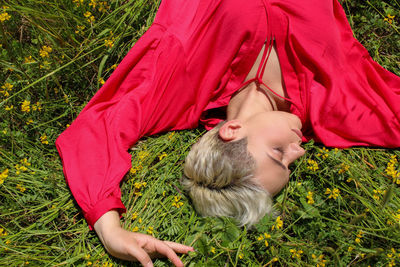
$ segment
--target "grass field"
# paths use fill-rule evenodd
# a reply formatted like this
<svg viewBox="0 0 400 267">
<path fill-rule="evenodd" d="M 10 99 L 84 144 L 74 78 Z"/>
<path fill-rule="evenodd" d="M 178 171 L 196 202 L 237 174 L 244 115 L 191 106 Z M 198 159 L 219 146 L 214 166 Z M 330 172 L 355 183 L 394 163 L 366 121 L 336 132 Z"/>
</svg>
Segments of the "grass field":
<svg viewBox="0 0 400 267">
<path fill-rule="evenodd" d="M 0 68 L 0 266 L 57 266 L 61 265 L 92 266 L 114 266 L 135 264 L 117 260 L 106 253 L 95 233 L 90 231 L 65 182 L 59 157 L 54 144 L 55 139 L 73 120 L 137 40 L 151 24 L 158 6 L 157 0 L 6 0 L 0 3 Z M 123 200 L 128 209 L 123 220 L 125 228 L 193 246 L 198 251 L 181 257 L 186 266 L 393 266 L 400 262 L 400 150 L 356 148 L 343 150 L 322 147 L 311 142 L 305 145 L 308 154 L 293 165 L 290 184 L 276 197 L 276 210 L 280 213 L 279 217 L 265 216 L 261 222 L 253 229 L 237 228 L 231 219 L 202 218 L 197 215 L 179 184 L 183 161 L 189 148 L 205 130 L 197 130 L 168 133 L 140 141 L 132 151 L 133 166 L 122 186 Z M 399 31 L 400 5 L 398 0 L 349 0 L 342 2 L 356 36 L 378 63 L 400 76 L 400 36 Z M 155 260 L 155 266 L 170 266 L 168 259 Z"/>
</svg>

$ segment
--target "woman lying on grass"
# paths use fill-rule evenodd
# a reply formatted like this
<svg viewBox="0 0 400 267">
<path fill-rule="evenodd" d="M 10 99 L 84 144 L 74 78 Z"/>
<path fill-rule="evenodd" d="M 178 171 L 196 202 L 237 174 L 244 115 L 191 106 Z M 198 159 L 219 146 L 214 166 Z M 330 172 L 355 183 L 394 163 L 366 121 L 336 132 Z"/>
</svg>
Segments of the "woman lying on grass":
<svg viewBox="0 0 400 267">
<path fill-rule="evenodd" d="M 121 259 L 136 260 L 147 266 L 152 265 L 150 257 L 165 255 L 177 266 L 183 265 L 175 253 L 186 253 L 194 248 L 167 241 L 161 241 L 147 235 L 125 231 L 120 225 L 120 215 L 126 211 L 120 199 L 120 182 L 131 166 L 131 159 L 127 150 L 143 136 L 167 131 L 197 127 L 199 121 L 210 130 L 191 150 L 186 160 L 182 182 L 198 211 L 203 215 L 235 217 L 240 225 L 252 225 L 271 210 L 271 197 L 280 191 L 290 179 L 288 165 L 305 153 L 299 143 L 313 139 L 327 146 L 346 147 L 357 145 L 392 147 L 400 147 L 400 78 L 385 70 L 372 60 L 367 51 L 353 36 L 342 8 L 338 2 L 314 0 L 299 4 L 297 0 L 262 0 L 254 1 L 232 0 L 221 1 L 213 0 L 165 0 L 161 4 L 153 25 L 134 46 L 112 75 L 72 124 L 55 142 L 63 162 L 65 177 L 90 227 L 94 229 L 109 253 Z"/>
</svg>

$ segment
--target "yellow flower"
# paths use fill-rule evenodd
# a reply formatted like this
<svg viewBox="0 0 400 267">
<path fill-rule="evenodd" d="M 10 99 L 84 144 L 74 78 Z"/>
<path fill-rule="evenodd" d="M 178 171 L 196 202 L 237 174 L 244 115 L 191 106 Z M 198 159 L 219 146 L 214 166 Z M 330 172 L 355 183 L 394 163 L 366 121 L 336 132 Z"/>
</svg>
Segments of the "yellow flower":
<svg viewBox="0 0 400 267">
<path fill-rule="evenodd" d="M 2 228 L 0 228 L 0 237 L 2 236 L 6 236 L 9 234 Z"/>
<path fill-rule="evenodd" d="M 6 97 L 10 96 L 9 95 L 9 91 L 11 91 L 13 87 L 13 85 L 7 82 L 2 86 L 0 87 L 4 90 L 0 90 L 0 94 L 1 93 Z"/>
<path fill-rule="evenodd" d="M 390 160 L 387 165 L 387 167 L 385 170 L 386 173 L 392 178 L 394 183 L 400 184 L 400 178 L 399 180 L 400 174 L 399 170 L 398 172 L 397 169 L 398 161 L 396 155 L 392 155 Z"/>
<path fill-rule="evenodd" d="M 154 231 L 153 227 L 149 226 L 147 230 L 147 233 L 151 235 L 152 233 L 153 235 L 153 229 Z"/>
<path fill-rule="evenodd" d="M 322 254 L 317 257 L 315 254 L 312 254 L 312 257 L 314 261 L 315 262 L 317 267 L 323 267 L 325 266 L 326 260 L 322 258 L 324 258 L 324 255 Z"/>
<path fill-rule="evenodd" d="M 44 57 L 48 57 L 50 55 L 48 54 L 52 52 L 52 48 L 49 46 L 43 45 L 39 52 L 40 56 L 44 58 Z"/>
<path fill-rule="evenodd" d="M 23 158 L 25 159 L 20 160 L 20 163 L 26 165 L 27 166 L 31 166 L 31 163 L 27 161 L 29 160 L 27 158 Z"/>
<path fill-rule="evenodd" d="M 308 191 L 307 198 L 307 203 L 311 205 L 314 204 L 313 193 L 314 192 Z"/>
<path fill-rule="evenodd" d="M 8 91 L 12 90 L 13 86 L 13 85 L 7 82 L 1 87 L 4 89 Z"/>
<path fill-rule="evenodd" d="M 355 249 L 351 246 L 348 247 L 348 252 L 350 252 L 354 250 Z"/>
<path fill-rule="evenodd" d="M 76 29 L 75 32 L 76 34 L 83 33 L 83 31 L 85 28 L 85 26 L 82 26 L 78 25 L 77 27 L 77 31 Z"/>
<path fill-rule="evenodd" d="M 176 132 L 172 132 L 168 135 L 168 139 L 170 139 L 170 140 L 174 137 L 175 133 Z"/>
<path fill-rule="evenodd" d="M 98 81 L 102 86 L 105 82 L 103 78 L 99 78 Z"/>
<path fill-rule="evenodd" d="M 356 236 L 355 241 L 357 244 L 361 243 L 361 239 L 363 236 L 364 233 L 361 229 Z"/>
<path fill-rule="evenodd" d="M 323 147 L 320 151 L 322 153 L 319 153 L 315 156 L 319 157 L 322 157 L 323 161 L 324 160 L 329 157 L 329 153 L 328 155 L 329 150 L 327 148 Z"/>
<path fill-rule="evenodd" d="M 315 160 L 309 159 L 308 158 L 307 164 L 308 162 L 307 169 L 314 171 L 318 170 L 319 168 L 318 164 Z"/>
<path fill-rule="evenodd" d="M 9 171 L 9 169 L 7 169 L 3 170 L 0 174 L 0 185 L 4 183 L 4 180 L 8 177 Z"/>
<path fill-rule="evenodd" d="M 210 252 L 214 254 L 216 253 L 216 251 L 214 247 L 211 247 Z"/>
<path fill-rule="evenodd" d="M 101 2 L 99 2 L 99 9 L 98 7 L 99 12 L 103 12 L 101 13 L 107 12 L 105 11 L 111 7 L 106 3 L 108 2 L 103 1 Z"/>
<path fill-rule="evenodd" d="M 42 135 L 40 138 L 42 144 L 49 144 L 48 139 L 47 141 L 47 136 L 45 133 L 43 134 Z"/>
<path fill-rule="evenodd" d="M 3 22 L 8 20 L 12 17 L 6 12 L 2 12 L 4 13 L 0 13 L 0 22 Z"/>
<path fill-rule="evenodd" d="M 95 21 L 95 18 L 90 11 L 88 11 L 84 13 L 84 15 L 87 19 L 88 22 L 91 23 Z"/>
<path fill-rule="evenodd" d="M 17 184 L 16 187 L 19 191 L 20 189 L 20 193 L 21 191 L 22 193 L 27 189 L 20 184 Z"/>
<path fill-rule="evenodd" d="M 5 106 L 5 110 L 8 111 L 12 110 L 14 107 L 15 106 L 11 105 L 9 106 Z"/>
<path fill-rule="evenodd" d="M 181 197 L 182 196 L 174 196 L 174 200 L 172 204 L 171 205 L 177 208 L 179 208 L 183 206 L 183 202 L 180 201 Z"/>
<path fill-rule="evenodd" d="M 104 45 L 109 48 L 112 48 L 114 45 L 115 38 L 111 38 L 113 39 L 107 39 L 106 38 L 105 43 Z"/>
<path fill-rule="evenodd" d="M 24 58 L 24 63 L 26 64 L 33 63 L 36 61 L 34 60 L 33 60 L 32 56 L 29 56 Z"/>
<path fill-rule="evenodd" d="M 158 156 L 158 157 L 160 161 L 164 158 L 167 157 L 167 153 L 163 152 L 162 154 Z"/>
<path fill-rule="evenodd" d="M 138 213 L 136 212 L 133 213 L 131 218 L 133 219 L 131 220 L 135 220 L 138 216 Z"/>
<path fill-rule="evenodd" d="M 32 111 L 37 111 L 35 110 L 41 111 L 42 109 L 41 103 L 40 102 L 36 102 L 36 104 L 33 104 L 32 107 Z"/>
<path fill-rule="evenodd" d="M 283 221 L 282 221 L 280 216 L 279 215 L 276 219 L 276 221 L 274 225 L 272 226 L 272 230 L 276 229 L 274 228 L 278 229 L 281 229 L 283 226 Z"/>
<path fill-rule="evenodd" d="M 18 176 L 21 172 L 29 170 L 28 169 L 28 168 L 22 165 L 17 164 L 15 165 L 16 173 Z"/>
<path fill-rule="evenodd" d="M 336 200 L 338 196 L 339 197 L 340 195 L 340 190 L 336 188 L 335 187 L 332 191 L 330 188 L 326 188 L 326 190 L 325 194 L 329 195 L 328 198 L 328 199 L 332 198 Z"/>
<path fill-rule="evenodd" d="M 238 255 L 239 259 L 243 259 L 244 255 L 241 253 Z"/>
<path fill-rule="evenodd" d="M 83 0 L 73 0 L 73 4 L 74 2 L 77 8 L 78 7 L 83 4 Z"/>
<path fill-rule="evenodd" d="M 385 194 L 386 192 L 386 190 L 383 190 L 383 191 L 379 189 L 377 190 L 373 190 L 374 194 L 373 197 L 375 200 L 379 200 L 380 199 L 380 195 Z"/>
<path fill-rule="evenodd" d="M 140 151 L 138 154 L 139 160 L 142 160 L 148 156 L 149 156 L 150 153 L 147 151 Z"/>
<path fill-rule="evenodd" d="M 362 238 L 364 233 L 362 230 L 359 230 L 358 235 L 357 233 L 357 237 Z"/>
<path fill-rule="evenodd" d="M 21 107 L 21 111 L 24 112 L 30 112 L 30 101 L 26 100 L 25 99 L 23 103 L 22 101 Z"/>
<path fill-rule="evenodd" d="M 389 14 L 388 13 L 387 17 L 384 18 L 384 21 L 389 22 L 387 23 L 392 24 L 393 23 L 393 19 L 395 18 L 394 14 L 393 16 Z"/>
<path fill-rule="evenodd" d="M 268 247 L 269 245 L 268 241 L 266 239 L 264 242 L 265 247 Z"/>
<path fill-rule="evenodd" d="M 300 259 L 301 258 L 301 254 L 304 252 L 302 250 L 290 249 L 290 251 L 292 254 L 291 258 L 292 256 L 292 258 L 296 258 Z"/>
<path fill-rule="evenodd" d="M 4 90 L 0 91 L 2 93 L 4 93 L 2 94 L 6 97 L 10 96 L 9 92 Z"/>
<path fill-rule="evenodd" d="M 133 174 L 134 174 L 144 168 L 143 167 L 141 164 L 139 166 L 133 167 L 130 169 L 130 173 Z"/>
<path fill-rule="evenodd" d="M 136 232 L 140 230 L 139 229 L 136 225 L 133 229 L 132 227 L 132 232 Z"/>
<path fill-rule="evenodd" d="M 27 119 L 29 120 L 25 123 L 28 125 L 32 124 L 33 123 L 33 119 Z"/>
<path fill-rule="evenodd" d="M 94 9 L 96 7 L 97 1 L 95 0 L 90 0 L 89 6 L 93 7 Z"/>
<path fill-rule="evenodd" d="M 344 163 L 342 163 L 341 165 L 341 169 L 337 172 L 340 174 L 345 173 L 343 172 L 349 171 L 347 170 L 351 167 L 350 166 Z"/>
</svg>

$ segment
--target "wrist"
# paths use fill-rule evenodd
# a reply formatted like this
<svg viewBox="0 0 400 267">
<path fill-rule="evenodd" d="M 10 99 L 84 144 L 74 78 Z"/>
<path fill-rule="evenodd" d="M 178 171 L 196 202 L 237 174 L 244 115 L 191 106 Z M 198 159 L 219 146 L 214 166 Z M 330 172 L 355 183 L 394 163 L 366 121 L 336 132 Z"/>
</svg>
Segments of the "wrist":
<svg viewBox="0 0 400 267">
<path fill-rule="evenodd" d="M 102 215 L 95 223 L 94 225 L 94 229 L 104 245 L 104 239 L 108 237 L 108 233 L 112 232 L 117 228 L 121 228 L 120 223 L 119 214 L 118 212 L 114 210 L 110 210 Z"/>
</svg>

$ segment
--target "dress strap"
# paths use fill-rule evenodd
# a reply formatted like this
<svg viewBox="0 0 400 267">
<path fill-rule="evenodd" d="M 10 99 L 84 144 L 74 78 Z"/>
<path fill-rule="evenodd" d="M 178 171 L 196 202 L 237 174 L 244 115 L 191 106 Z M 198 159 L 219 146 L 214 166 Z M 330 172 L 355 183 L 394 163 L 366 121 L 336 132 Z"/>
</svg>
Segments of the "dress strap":
<svg viewBox="0 0 400 267">
<path fill-rule="evenodd" d="M 267 0 L 263 0 L 264 2 L 265 9 L 267 18 L 267 37 L 264 44 L 265 48 L 263 54 L 262 59 L 257 71 L 256 77 L 246 82 L 245 85 L 249 84 L 249 81 L 253 82 L 254 80 L 257 84 L 261 84 L 263 85 L 272 93 L 278 97 L 287 101 L 293 104 L 292 100 L 283 96 L 282 96 L 277 93 L 266 84 L 263 82 L 262 78 L 264 74 L 267 62 L 270 56 L 273 46 L 274 42 L 274 38 L 271 29 L 270 25 L 271 21 L 269 13 L 270 5 L 269 5 Z"/>
<path fill-rule="evenodd" d="M 275 39 L 274 39 L 270 25 L 271 21 L 269 13 L 270 13 L 270 8 L 271 8 L 267 0 L 263 0 L 267 19 L 266 18 L 267 24 L 267 35 L 266 39 L 264 43 L 265 49 L 264 49 L 262 58 L 257 70 L 256 77 L 252 78 L 241 84 L 238 88 L 240 90 L 239 88 L 243 88 L 249 84 L 253 82 L 254 82 L 258 85 L 256 86 L 262 85 L 266 88 L 272 93 L 278 97 L 285 100 L 294 105 L 295 103 L 289 98 L 282 96 L 276 92 L 266 84 L 263 82 L 262 78 L 264 74 L 268 60 L 270 56 L 273 46 Z"/>
</svg>

